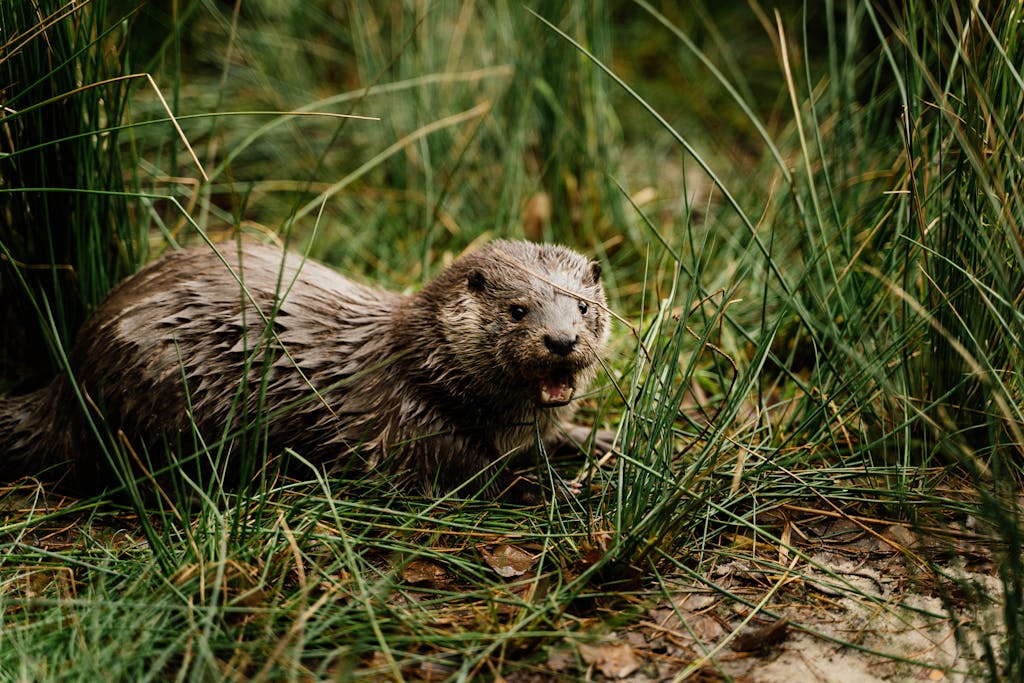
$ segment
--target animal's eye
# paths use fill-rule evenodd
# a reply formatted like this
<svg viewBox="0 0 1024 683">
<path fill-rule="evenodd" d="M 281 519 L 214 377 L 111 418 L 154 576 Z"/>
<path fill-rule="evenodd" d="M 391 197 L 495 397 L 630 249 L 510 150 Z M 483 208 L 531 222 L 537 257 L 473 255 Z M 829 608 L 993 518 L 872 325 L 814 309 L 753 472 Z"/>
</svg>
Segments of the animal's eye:
<svg viewBox="0 0 1024 683">
<path fill-rule="evenodd" d="M 509 313 L 512 318 L 517 321 L 522 320 L 526 316 L 528 311 L 525 306 L 519 305 L 514 304 L 509 307 Z"/>
<path fill-rule="evenodd" d="M 586 315 L 589 309 L 589 307 L 586 301 L 580 300 L 578 303 L 578 308 L 581 314 Z"/>
</svg>

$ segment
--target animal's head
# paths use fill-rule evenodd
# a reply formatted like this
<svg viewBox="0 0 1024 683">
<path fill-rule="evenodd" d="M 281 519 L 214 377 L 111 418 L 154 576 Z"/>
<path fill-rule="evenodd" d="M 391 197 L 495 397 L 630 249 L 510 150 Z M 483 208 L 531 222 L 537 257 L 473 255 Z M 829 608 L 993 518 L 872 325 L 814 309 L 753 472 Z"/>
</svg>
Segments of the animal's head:
<svg viewBox="0 0 1024 683">
<path fill-rule="evenodd" d="M 565 247 L 527 242 L 497 241 L 459 257 L 430 286 L 447 301 L 437 310 L 445 340 L 459 366 L 479 381 L 492 382 L 495 392 L 518 392 L 541 407 L 566 406 L 593 379 L 609 330 L 609 315 L 601 279 L 601 265 Z"/>
</svg>

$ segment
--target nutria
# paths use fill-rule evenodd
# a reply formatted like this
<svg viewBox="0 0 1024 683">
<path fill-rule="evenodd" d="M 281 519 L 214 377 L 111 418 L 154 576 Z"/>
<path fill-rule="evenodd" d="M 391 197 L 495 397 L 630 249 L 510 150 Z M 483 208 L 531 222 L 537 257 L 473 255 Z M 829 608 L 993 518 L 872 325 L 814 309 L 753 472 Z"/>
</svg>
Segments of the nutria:
<svg viewBox="0 0 1024 683">
<path fill-rule="evenodd" d="M 7 480 L 26 475 L 61 479 L 75 489 L 98 489 L 118 481 L 100 444 L 119 440 L 136 473 L 151 478 L 168 457 L 210 461 L 210 451 L 225 443 L 239 451 L 238 439 L 263 439 L 271 454 L 290 448 L 311 463 L 328 468 L 358 463 L 369 472 L 393 474 L 402 489 L 414 493 L 500 496 L 513 481 L 503 465 L 510 457 L 588 433 L 569 422 L 572 401 L 594 378 L 609 324 L 599 265 L 564 247 L 500 240 L 462 255 L 414 295 L 405 296 L 354 282 L 324 266 L 271 246 L 247 243 L 187 248 L 167 254 L 116 287 L 82 326 L 68 361 L 74 381 L 63 375 L 33 394 L 0 400 L 0 469 Z M 221 465 L 218 475 L 231 480 L 234 465 Z M 263 428 L 255 433 L 241 428 L 254 422 Z"/>
</svg>

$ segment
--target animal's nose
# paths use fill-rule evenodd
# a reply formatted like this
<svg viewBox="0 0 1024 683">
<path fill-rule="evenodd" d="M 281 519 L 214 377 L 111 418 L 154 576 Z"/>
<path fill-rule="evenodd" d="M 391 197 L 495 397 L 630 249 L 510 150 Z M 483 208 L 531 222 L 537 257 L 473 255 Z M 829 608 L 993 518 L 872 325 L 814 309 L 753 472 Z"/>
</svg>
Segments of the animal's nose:
<svg viewBox="0 0 1024 683">
<path fill-rule="evenodd" d="M 578 340 L 578 335 L 571 335 L 565 334 L 555 335 L 549 334 L 544 336 L 544 344 L 549 351 L 557 355 L 566 356 L 572 352 Z"/>
</svg>

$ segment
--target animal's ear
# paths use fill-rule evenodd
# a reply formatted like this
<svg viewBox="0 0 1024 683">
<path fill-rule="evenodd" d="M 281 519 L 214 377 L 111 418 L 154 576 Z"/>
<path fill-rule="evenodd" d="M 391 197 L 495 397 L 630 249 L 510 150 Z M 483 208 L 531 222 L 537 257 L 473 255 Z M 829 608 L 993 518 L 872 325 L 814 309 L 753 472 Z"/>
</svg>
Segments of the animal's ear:
<svg viewBox="0 0 1024 683">
<path fill-rule="evenodd" d="M 590 276 L 591 280 L 590 284 L 595 285 L 599 283 L 602 271 L 601 263 L 595 260 L 590 263 Z"/>
<path fill-rule="evenodd" d="M 469 270 L 467 277 L 467 285 L 471 291 L 480 292 L 485 288 L 486 283 L 486 279 L 483 273 L 477 269 Z"/>
</svg>

